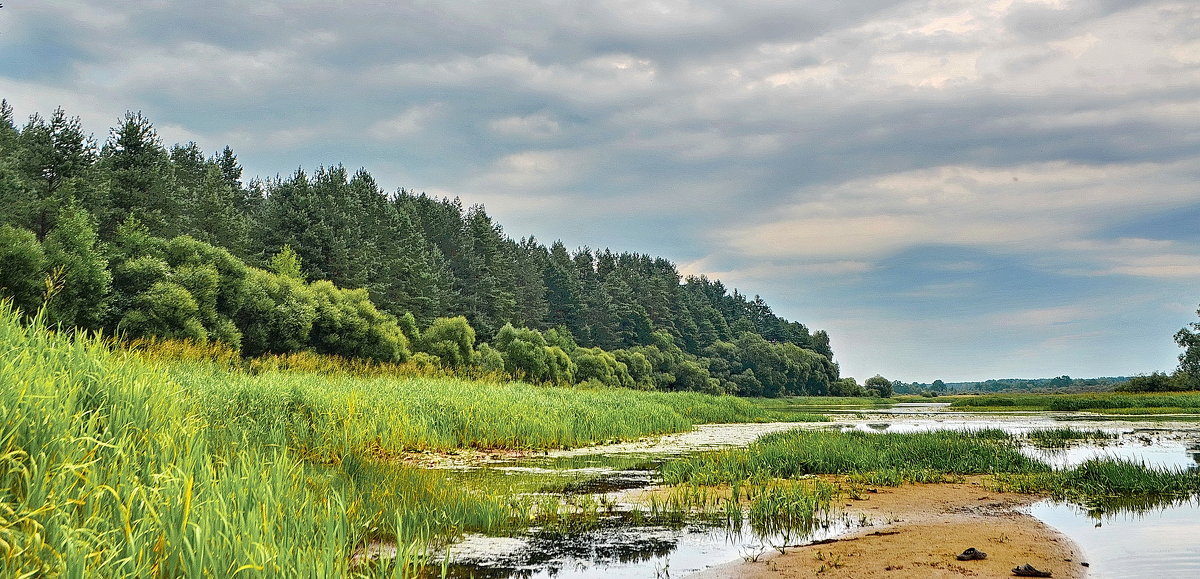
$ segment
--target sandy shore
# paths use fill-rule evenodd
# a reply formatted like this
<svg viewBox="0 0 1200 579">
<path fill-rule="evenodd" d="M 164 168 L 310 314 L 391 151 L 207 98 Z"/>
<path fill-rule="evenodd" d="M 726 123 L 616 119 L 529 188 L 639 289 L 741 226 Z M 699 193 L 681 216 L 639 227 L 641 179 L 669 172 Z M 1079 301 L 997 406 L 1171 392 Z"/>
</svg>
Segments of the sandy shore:
<svg viewBox="0 0 1200 579">
<path fill-rule="evenodd" d="M 695 579 L 824 577 L 865 579 L 886 577 L 893 579 L 951 577 L 1010 577 L 1012 568 L 1026 563 L 1064 579 L 1087 577 L 1087 569 L 1079 549 L 1068 538 L 1017 509 L 1038 500 L 1032 496 L 988 491 L 981 483 L 982 477 L 971 477 L 960 483 L 880 487 L 859 501 L 843 500 L 843 509 L 854 517 L 862 514 L 884 523 L 828 543 L 791 548 L 783 555 L 773 552 L 754 562 L 735 562 L 689 576 Z M 958 561 L 955 556 L 970 546 L 987 553 L 986 560 Z"/>
</svg>

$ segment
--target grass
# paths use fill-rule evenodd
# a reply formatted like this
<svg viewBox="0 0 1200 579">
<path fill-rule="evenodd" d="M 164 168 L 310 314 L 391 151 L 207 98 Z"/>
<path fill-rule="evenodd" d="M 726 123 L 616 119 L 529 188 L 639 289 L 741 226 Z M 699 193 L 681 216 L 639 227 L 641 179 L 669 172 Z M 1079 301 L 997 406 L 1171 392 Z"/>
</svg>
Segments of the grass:
<svg viewBox="0 0 1200 579">
<path fill-rule="evenodd" d="M 404 379 L 325 369 L 321 373 L 256 369 L 257 375 L 213 356 L 156 356 L 153 346 L 131 353 L 95 336 L 56 334 L 36 326 L 24 327 L 7 304 L 0 302 L 0 576 L 135 577 L 194 576 L 281 577 L 409 576 L 419 569 L 430 544 L 466 531 L 495 531 L 530 523 L 538 514 L 531 502 L 515 500 L 505 487 L 448 484 L 441 473 L 418 470 L 388 460 L 412 449 L 495 448 L 556 448 L 683 430 L 698 422 L 767 420 L 771 413 L 752 403 L 730 397 L 471 382 L 435 377 Z M 394 562 L 351 565 L 355 552 L 377 541 L 396 542 L 404 555 Z"/>
<path fill-rule="evenodd" d="M 710 452 L 664 465 L 663 476 L 667 483 L 688 482 L 699 484 L 716 484 L 764 478 L 791 478 L 812 474 L 837 474 L 854 475 L 892 470 L 923 478 L 932 476 L 926 471 L 950 474 L 979 474 L 1001 472 L 1034 472 L 1050 468 L 1020 453 L 1012 443 L 1009 435 L 999 430 L 981 430 L 972 432 L 944 431 L 917 433 L 868 433 L 857 431 L 791 431 L 766 436 L 745 448 Z"/>
<path fill-rule="evenodd" d="M 999 490 L 1027 493 L 1042 493 L 1087 504 L 1105 503 L 1117 499 L 1136 502 L 1148 499 L 1150 503 L 1157 503 L 1165 499 L 1192 496 L 1200 492 L 1200 472 L 1175 468 L 1150 467 L 1141 462 L 1118 458 L 1102 458 L 1089 460 L 1074 468 L 1030 474 L 1008 473 L 997 474 L 995 484 Z"/>
<path fill-rule="evenodd" d="M 1064 448 L 1072 443 L 1080 441 L 1105 442 L 1115 440 L 1118 434 L 1097 429 L 1083 430 L 1061 427 L 1059 428 L 1035 429 L 1026 433 L 1026 439 L 1036 446 L 1044 448 Z"/>
<path fill-rule="evenodd" d="M 1017 441 L 1002 430 L 989 429 L 976 431 L 941 431 L 910 433 L 870 433 L 859 431 L 792 431 L 766 436 L 745 448 L 714 451 L 668 463 L 662 467 L 665 482 L 680 485 L 702 485 L 761 486 L 775 479 L 795 479 L 812 475 L 845 475 L 851 492 L 864 485 L 897 485 L 907 483 L 945 482 L 962 475 L 989 474 L 998 490 L 1046 494 L 1085 503 L 1116 498 L 1147 497 L 1179 497 L 1200 494 L 1200 471 L 1150 467 L 1138 462 L 1115 458 L 1092 459 L 1073 468 L 1057 470 L 1040 461 L 1025 456 L 1017 449 Z M 1035 434 L 1056 441 L 1113 437 L 1107 432 L 1054 429 Z"/>
<path fill-rule="evenodd" d="M 1189 413 L 1200 413 L 1200 393 L 1091 393 L 1087 394 L 1034 394 L 988 395 L 957 398 L 951 403 L 951 408 L 1021 410 L 1114 412 L 1147 414 L 1184 412 Z"/>
</svg>

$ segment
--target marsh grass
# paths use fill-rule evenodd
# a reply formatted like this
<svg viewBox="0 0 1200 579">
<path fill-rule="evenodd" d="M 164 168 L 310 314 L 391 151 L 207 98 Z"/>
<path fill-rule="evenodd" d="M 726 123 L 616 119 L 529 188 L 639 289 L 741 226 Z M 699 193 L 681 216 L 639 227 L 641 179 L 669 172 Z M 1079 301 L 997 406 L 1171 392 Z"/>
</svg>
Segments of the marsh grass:
<svg viewBox="0 0 1200 579">
<path fill-rule="evenodd" d="M 711 452 L 663 465 L 663 477 L 667 483 L 688 482 L 699 484 L 716 484 L 760 478 L 791 478 L 812 474 L 839 474 L 850 475 L 896 471 L 898 478 L 909 477 L 933 478 L 936 473 L 953 474 L 982 474 L 1000 472 L 1035 472 L 1050 469 L 1046 465 L 1023 455 L 1016 448 L 1008 434 L 996 429 L 977 431 L 941 431 L 918 433 L 879 433 L 823 431 L 791 431 L 766 436 L 745 448 Z"/>
<path fill-rule="evenodd" d="M 143 351 L 123 350 L 97 336 L 56 334 L 37 325 L 23 326 L 8 304 L 0 301 L 0 576 L 137 577 L 411 576 L 427 564 L 428 546 L 468 531 L 495 532 L 529 523 L 538 511 L 500 486 L 448 484 L 443 475 L 392 463 L 396 453 L 420 448 L 541 448 L 569 446 L 683 430 L 707 420 L 754 420 L 765 416 L 761 407 L 733 398 L 465 382 L 446 378 L 404 379 L 295 371 L 243 372 L 227 351 L 215 345 L 173 345 L 169 356 L 164 345 L 133 345 Z M 353 565 L 350 560 L 369 544 L 398 544 L 398 559 Z"/>
<path fill-rule="evenodd" d="M 998 490 L 1025 493 L 1046 493 L 1057 498 L 1066 499 L 1085 504 L 1095 504 L 1116 501 L 1157 504 L 1194 496 L 1200 493 L 1200 472 L 1175 468 L 1145 466 L 1142 462 L 1119 458 L 1099 458 L 1089 460 L 1073 468 L 1037 473 L 1002 473 L 995 476 L 992 482 Z"/>
<path fill-rule="evenodd" d="M 1113 442 L 1119 435 L 1099 429 L 1083 430 L 1061 427 L 1059 428 L 1035 429 L 1026 433 L 1025 437 L 1031 444 L 1043 448 L 1064 448 L 1074 443 L 1082 441 L 1097 443 Z"/>
</svg>

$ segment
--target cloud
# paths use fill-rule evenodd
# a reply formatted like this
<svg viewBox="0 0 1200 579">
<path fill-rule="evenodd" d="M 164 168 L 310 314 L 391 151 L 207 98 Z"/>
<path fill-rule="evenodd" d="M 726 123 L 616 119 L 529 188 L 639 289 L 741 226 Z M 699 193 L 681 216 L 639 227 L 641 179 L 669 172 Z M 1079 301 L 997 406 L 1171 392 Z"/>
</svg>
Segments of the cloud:
<svg viewBox="0 0 1200 579">
<path fill-rule="evenodd" d="M 67 0 L 6 5 L 0 13 L 0 92 L 22 116 L 62 104 L 101 137 L 125 110 L 142 110 L 169 140 L 194 140 L 211 152 L 231 144 L 251 177 L 340 162 L 369 169 L 385 188 L 409 187 L 483 203 L 510 233 L 663 255 L 767 298 L 780 314 L 830 329 L 847 371 L 859 375 L 933 372 L 918 346 L 900 346 L 889 333 L 955 352 L 960 374 L 1004 369 L 988 357 L 1005 351 L 1008 364 L 1039 371 L 1055 366 L 1045 357 L 1018 358 L 1016 329 L 996 326 L 1012 311 L 1065 312 L 1073 299 L 1091 299 L 1100 317 L 1171 333 L 1157 303 L 1192 303 L 1200 254 L 1195 186 L 1200 170 L 1200 5 L 1178 1 L 866 0 L 855 2 L 740 2 L 701 0 L 491 3 L 476 2 L 340 3 L 217 0 L 201 3 Z M 1113 367 L 1098 351 L 1124 346 L 1104 332 L 1079 357 Z M 1154 298 L 1132 305 L 1121 297 L 1135 291 Z M 979 326 L 997 333 L 972 346 Z"/>
<path fill-rule="evenodd" d="M 560 123 L 551 115 L 546 112 L 523 116 L 510 116 L 493 120 L 488 125 L 491 130 L 499 135 L 518 138 L 537 140 L 546 139 L 558 135 L 561 130 Z"/>
<path fill-rule="evenodd" d="M 426 130 L 431 123 L 437 120 L 441 113 L 442 106 L 434 102 L 434 104 L 412 106 L 395 116 L 377 122 L 369 128 L 369 134 L 374 138 L 385 141 L 408 137 L 418 134 Z"/>
</svg>

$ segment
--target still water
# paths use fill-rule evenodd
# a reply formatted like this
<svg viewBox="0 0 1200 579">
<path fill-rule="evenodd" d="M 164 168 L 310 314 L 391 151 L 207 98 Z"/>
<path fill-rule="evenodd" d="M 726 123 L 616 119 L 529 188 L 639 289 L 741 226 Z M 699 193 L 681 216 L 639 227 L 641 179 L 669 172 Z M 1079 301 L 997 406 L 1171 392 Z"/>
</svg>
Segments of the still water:
<svg viewBox="0 0 1200 579">
<path fill-rule="evenodd" d="M 794 428 L 830 428 L 876 432 L 904 432 L 1000 428 L 1019 436 L 1032 430 L 1062 427 L 1110 432 L 1116 436 L 1114 440 L 1073 445 L 1062 449 L 1042 449 L 1027 444 L 1021 451 L 1058 467 L 1069 467 L 1096 457 L 1120 457 L 1167 468 L 1190 469 L 1200 463 L 1200 423 L 1195 421 L 1109 420 L 1073 413 L 983 415 L 952 412 L 925 405 L 836 414 L 831 424 L 706 425 L 691 433 L 664 437 L 660 440 L 565 451 L 516 463 L 492 465 L 492 473 L 571 479 L 562 489 L 568 493 L 588 493 L 613 499 L 623 490 L 657 485 L 657 465 L 668 458 L 716 448 L 745 445 L 763 434 Z M 451 576 L 489 578 L 681 577 L 714 566 L 757 557 L 781 547 L 833 537 L 882 521 L 833 520 L 805 536 L 764 536 L 743 525 L 698 521 L 649 524 L 631 520 L 627 513 L 614 513 L 592 527 L 567 534 L 536 529 L 520 537 L 470 537 L 450 549 Z M 1046 501 L 1029 508 L 1030 514 L 1067 534 L 1086 554 L 1091 577 L 1200 577 L 1200 551 L 1194 547 L 1200 536 L 1200 505 L 1193 501 L 1088 508 Z"/>
</svg>

